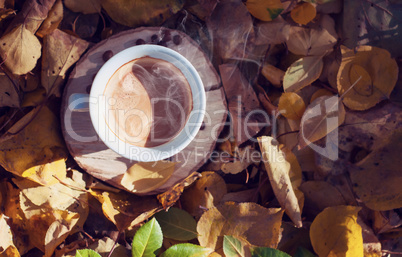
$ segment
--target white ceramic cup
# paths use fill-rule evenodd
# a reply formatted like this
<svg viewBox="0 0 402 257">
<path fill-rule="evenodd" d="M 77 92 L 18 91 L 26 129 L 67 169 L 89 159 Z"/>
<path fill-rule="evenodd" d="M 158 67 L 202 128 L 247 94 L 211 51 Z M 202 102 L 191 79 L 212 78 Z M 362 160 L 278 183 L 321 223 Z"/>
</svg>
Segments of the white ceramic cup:
<svg viewBox="0 0 402 257">
<path fill-rule="evenodd" d="M 177 52 L 166 47 L 146 44 L 130 47 L 116 54 L 105 63 L 98 72 L 94 79 L 89 95 L 81 94 L 73 94 L 69 99 L 69 106 L 74 106 L 73 111 L 83 111 L 85 108 L 85 103 L 89 103 L 89 110 L 91 121 L 95 130 L 100 138 L 106 145 L 106 146 L 122 156 L 131 160 L 146 162 L 162 160 L 170 157 L 176 154 L 185 148 L 194 139 L 200 128 L 205 115 L 206 101 L 205 90 L 201 79 L 198 73 L 191 63 L 183 56 Z M 114 134 L 107 124 L 108 117 L 107 98 L 104 93 L 107 84 L 109 80 L 118 69 L 125 64 L 135 59 L 146 56 L 161 59 L 173 64 L 181 71 L 187 80 L 191 88 L 193 108 L 183 129 L 172 139 L 168 142 L 158 146 L 152 147 L 140 147 L 127 143 Z"/>
</svg>

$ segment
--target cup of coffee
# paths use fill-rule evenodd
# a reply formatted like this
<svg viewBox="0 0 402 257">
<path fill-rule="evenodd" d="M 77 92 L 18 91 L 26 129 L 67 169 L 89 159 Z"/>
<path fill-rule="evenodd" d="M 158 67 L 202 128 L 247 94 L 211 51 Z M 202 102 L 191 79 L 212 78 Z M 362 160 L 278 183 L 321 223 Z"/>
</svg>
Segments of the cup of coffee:
<svg viewBox="0 0 402 257">
<path fill-rule="evenodd" d="M 155 45 L 138 45 L 124 50 L 116 54 L 103 65 L 94 78 L 89 96 L 80 94 L 72 95 L 69 100 L 76 110 L 81 110 L 85 106 L 77 104 L 77 101 L 88 102 L 91 121 L 100 139 L 105 143 L 107 147 L 126 158 L 132 160 L 145 162 L 162 160 L 172 156 L 184 149 L 194 139 L 200 128 L 205 114 L 206 100 L 204 87 L 201 79 L 197 71 L 187 59 L 177 52 L 166 47 Z"/>
</svg>

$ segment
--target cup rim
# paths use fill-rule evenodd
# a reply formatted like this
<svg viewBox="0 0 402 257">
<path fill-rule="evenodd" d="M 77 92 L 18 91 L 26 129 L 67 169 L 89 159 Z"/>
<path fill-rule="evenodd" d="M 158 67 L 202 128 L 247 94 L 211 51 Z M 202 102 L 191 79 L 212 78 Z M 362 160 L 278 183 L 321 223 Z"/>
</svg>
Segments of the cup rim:
<svg viewBox="0 0 402 257">
<path fill-rule="evenodd" d="M 99 121 L 103 115 L 106 120 L 106 110 L 102 106 L 101 101 L 90 101 L 89 106 L 90 118 L 97 134 L 107 147 L 122 156 L 133 161 L 148 162 L 162 160 L 170 157 L 178 153 L 190 144 L 197 134 L 202 124 L 205 115 L 206 107 L 206 95 L 203 83 L 199 74 L 193 65 L 181 54 L 167 47 L 149 44 L 144 44 L 127 48 L 117 53 L 102 65 L 95 77 L 93 81 L 90 93 L 90 99 L 99 99 L 102 95 L 107 84 L 112 75 L 123 65 L 135 59 L 147 56 L 168 61 L 180 69 L 185 76 L 190 86 L 193 100 L 193 107 L 183 129 L 172 139 L 166 143 L 153 147 L 142 147 L 126 143 L 116 136 L 109 140 L 112 130 L 106 128 L 108 123 Z"/>
</svg>

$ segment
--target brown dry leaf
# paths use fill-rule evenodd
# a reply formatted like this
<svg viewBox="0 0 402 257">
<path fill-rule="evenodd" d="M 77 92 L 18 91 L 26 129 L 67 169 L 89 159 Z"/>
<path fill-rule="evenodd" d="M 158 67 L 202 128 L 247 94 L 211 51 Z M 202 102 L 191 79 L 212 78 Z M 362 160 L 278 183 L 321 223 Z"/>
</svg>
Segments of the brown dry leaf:
<svg viewBox="0 0 402 257">
<path fill-rule="evenodd" d="M 15 15 L 16 14 L 15 10 L 11 9 L 7 9 L 3 7 L 0 7 L 0 21 L 4 20 L 8 18 L 12 15 Z"/>
<path fill-rule="evenodd" d="M 284 7 L 280 0 L 247 0 L 245 4 L 246 4 L 248 10 L 254 17 L 263 21 L 271 21 L 273 20 L 280 15 L 280 14 L 284 9 Z"/>
<path fill-rule="evenodd" d="M 246 141 L 257 134 L 261 129 L 269 124 L 269 120 L 264 121 L 263 111 L 260 107 L 259 101 L 252 87 L 235 64 L 224 64 L 219 66 L 219 70 L 221 75 L 223 85 L 228 103 L 228 108 L 231 116 L 231 120 L 233 127 L 233 131 L 237 146 L 239 146 Z M 254 114 L 261 114 L 259 115 L 251 115 Z"/>
<path fill-rule="evenodd" d="M 355 49 L 349 49 L 341 45 L 342 59 L 337 76 L 337 82 L 339 93 L 343 98 L 343 103 L 352 110 L 366 110 L 374 106 L 384 99 L 388 99 L 398 79 L 398 65 L 387 50 L 370 46 L 360 46 Z"/>
<path fill-rule="evenodd" d="M 178 183 L 163 193 L 157 195 L 157 199 L 161 204 L 164 210 L 168 210 L 168 208 L 172 207 L 180 198 L 183 191 L 185 187 L 189 186 L 194 182 L 200 177 L 201 177 L 201 174 L 197 172 L 194 172 L 191 174 L 182 181 Z"/>
<path fill-rule="evenodd" d="M 381 244 L 377 237 L 374 233 L 372 229 L 359 217 L 357 219 L 358 224 L 361 226 L 362 230 L 363 242 L 364 256 L 367 257 L 380 257 L 382 256 L 381 251 Z"/>
<path fill-rule="evenodd" d="M 100 13 L 101 11 L 101 0 L 88 0 L 84 1 L 76 0 L 63 0 L 64 4 L 66 7 L 74 12 L 80 12 L 86 14 L 96 13 Z"/>
<path fill-rule="evenodd" d="M 79 38 L 77 38 L 60 30 L 55 30 L 44 38 L 44 45 L 42 63 L 41 81 L 46 90 L 48 95 L 56 94 L 57 98 L 61 96 L 60 88 L 64 81 L 66 73 L 73 64 L 78 61 L 80 57 L 89 45 L 89 43 Z"/>
<path fill-rule="evenodd" d="M 26 180 L 13 180 L 21 190 L 20 197 L 20 207 L 26 219 L 26 227 L 31 243 L 45 253 L 45 256 L 51 256 L 58 245 L 64 241 L 67 236 L 81 230 L 88 215 L 88 198 L 84 188 L 85 184 L 81 176 L 73 176 L 75 180 L 68 178 L 64 179 L 62 183 L 55 184 L 50 186 L 42 186 L 34 185 L 30 182 Z M 75 174 L 79 171 L 73 171 Z"/>
<path fill-rule="evenodd" d="M 137 1 L 125 0 L 101 0 L 101 4 L 102 6 L 113 20 L 120 24 L 132 27 L 137 27 L 141 25 L 151 25 L 160 24 L 172 15 L 176 13 L 183 8 L 184 2 L 175 0 L 167 0 L 163 1 L 157 0 Z"/>
<path fill-rule="evenodd" d="M 302 98 L 297 94 L 293 92 L 288 92 L 282 94 L 279 100 L 278 109 L 282 116 L 287 117 L 285 118 L 296 120 L 300 120 L 306 108 L 305 104 Z"/>
<path fill-rule="evenodd" d="M 332 51 L 338 39 L 337 34 L 335 30 L 335 22 L 330 16 L 326 15 L 322 15 L 320 19 L 315 27 L 308 28 L 296 26 L 292 26 L 289 30 L 289 34 L 291 35 L 286 42 L 289 51 L 297 55 L 311 56 L 322 56 Z"/>
<path fill-rule="evenodd" d="M 283 87 L 285 92 L 296 92 L 309 85 L 313 82 L 318 79 L 322 71 L 323 67 L 323 60 L 321 56 L 307 56 L 309 57 L 304 57 L 294 62 L 286 71 L 283 80 Z"/>
<path fill-rule="evenodd" d="M 27 178 L 38 183 L 45 185 L 55 184 L 59 182 L 52 176 L 56 176 L 62 180 L 66 175 L 65 159 L 67 156 L 67 151 L 59 131 L 59 122 L 54 113 L 45 106 L 41 109 L 37 108 L 33 110 L 16 123 L 9 131 L 19 131 L 23 125 L 23 129 L 17 134 L 13 135 L 1 142 L 0 155 L 0 164 L 8 171 L 18 176 Z M 26 127 L 27 121 L 29 123 Z"/>
<path fill-rule="evenodd" d="M 199 219 L 206 209 L 209 209 L 217 206 L 220 202 L 223 197 L 227 192 L 226 184 L 221 176 L 214 172 L 202 172 L 201 175 L 202 177 L 196 181 L 194 185 L 189 188 L 185 190 L 181 198 L 181 202 L 184 209 L 197 219 Z"/>
<path fill-rule="evenodd" d="M 56 0 L 56 2 L 53 6 L 49 13 L 48 17 L 44 20 L 41 26 L 37 32 L 35 34 L 42 38 L 46 35 L 49 34 L 55 30 L 63 19 L 63 4 L 61 0 Z"/>
<path fill-rule="evenodd" d="M 258 139 L 264 163 L 272 187 L 276 197 L 282 208 L 284 208 L 287 214 L 298 228 L 302 226 L 301 215 L 301 210 L 297 196 L 295 192 L 298 188 L 293 186 L 291 179 L 291 170 L 297 174 L 300 168 L 300 179 L 301 177 L 301 171 L 300 167 L 296 168 L 291 167 L 291 163 L 285 159 L 285 154 L 278 146 L 277 142 L 274 138 L 267 136 L 257 138 Z M 298 181 L 294 186 L 298 186 Z"/>
<path fill-rule="evenodd" d="M 343 198 L 342 194 L 333 186 L 329 183 L 324 181 L 308 181 L 301 184 L 299 188 L 304 194 L 305 198 L 305 212 L 315 216 L 326 208 L 328 207 L 340 205 L 346 205 L 346 201 Z"/>
<path fill-rule="evenodd" d="M 15 80 L 10 76 L 11 77 L 8 76 L 4 73 L 0 73 L 0 107 L 8 106 L 11 107 L 19 107 L 20 105 L 19 89 L 18 87 L 17 80 Z"/>
<path fill-rule="evenodd" d="M 214 10 L 211 16 L 206 21 L 207 26 L 209 33 L 214 40 L 215 55 L 225 60 L 230 59 L 244 59 L 248 41 L 254 39 L 254 31 L 252 18 L 245 5 L 240 1 L 220 1 Z"/>
<path fill-rule="evenodd" d="M 159 161 L 155 162 L 143 162 L 137 163 L 130 167 L 127 171 L 122 177 L 121 181 L 121 185 L 131 192 L 140 194 L 144 194 L 150 192 L 159 187 L 163 185 L 172 175 L 175 169 L 175 163 L 168 161 Z"/>
<path fill-rule="evenodd" d="M 280 87 L 282 86 L 283 78 L 285 74 L 285 72 L 270 64 L 266 63 L 265 62 L 261 71 L 262 75 L 274 86 L 276 87 Z"/>
<path fill-rule="evenodd" d="M 235 159 L 233 162 L 224 162 L 221 166 L 221 170 L 226 174 L 237 174 L 241 172 L 254 163 L 258 164 L 260 162 L 259 153 L 254 147 L 250 146 L 246 146 L 241 148 L 236 147 L 234 152 L 233 155 Z"/>
<path fill-rule="evenodd" d="M 297 228 L 290 222 L 283 222 L 281 228 L 281 238 L 277 249 L 285 252 L 292 256 L 297 256 L 296 252 L 299 247 L 303 247 L 307 249 L 311 249 L 312 248 L 309 236 L 309 231 L 306 227 L 301 228 Z"/>
<path fill-rule="evenodd" d="M 291 13 L 291 17 L 295 22 L 299 24 L 306 25 L 313 20 L 316 16 L 317 12 L 315 7 L 313 4 L 306 2 L 302 2 L 293 9 L 292 9 Z"/>
<path fill-rule="evenodd" d="M 205 212 L 201 217 L 197 224 L 198 240 L 201 246 L 215 249 L 218 253 L 222 251 L 223 243 L 223 235 L 229 235 L 234 236 L 247 241 L 251 244 L 254 245 L 276 248 L 279 241 L 281 223 L 283 212 L 278 208 L 267 209 L 255 203 L 239 203 L 227 202 Z"/>
<path fill-rule="evenodd" d="M 5 65 L 15 74 L 19 75 L 27 73 L 33 69 L 36 65 L 37 60 L 41 57 L 41 45 L 39 41 L 36 37 L 32 32 L 28 30 L 24 24 L 19 25 L 11 31 L 0 38 L 0 55 L 3 60 Z"/>
<path fill-rule="evenodd" d="M 15 187 L 10 183 L 4 181 L 0 184 L 1 188 L 6 189 L 6 194 L 2 197 L 4 197 L 4 214 L 11 219 L 10 225 L 11 225 L 14 238 L 14 244 L 17 248 L 20 254 L 22 255 L 24 254 L 34 247 L 32 240 L 30 240 L 28 232 L 28 222 L 23 213 L 20 207 L 20 202 L 19 197 L 21 190 Z"/>
<path fill-rule="evenodd" d="M 353 184 L 353 190 L 369 209 L 387 211 L 388 210 L 397 209 L 402 207 L 402 189 L 400 185 L 402 184 L 402 178 L 400 175 L 400 160 L 402 149 L 402 130 L 400 129 L 395 131 L 390 137 L 383 141 L 383 145 L 376 148 L 362 160 L 354 165 L 350 165 L 349 171 L 351 180 Z M 381 184 L 379 187 L 379 180 Z"/>
<path fill-rule="evenodd" d="M 21 107 L 35 107 L 40 105 L 40 104 L 45 102 L 46 98 L 46 92 L 45 88 L 41 87 L 38 87 L 37 89 L 31 92 L 28 92 L 24 93 L 24 97 Z"/>
<path fill-rule="evenodd" d="M 299 136 L 299 149 L 303 148 L 311 143 L 316 141 L 324 137 L 332 131 L 336 129 L 344 122 L 345 118 L 345 109 L 339 98 L 336 96 L 323 96 L 318 98 L 308 106 L 302 118 L 301 123 L 301 128 Z"/>
<path fill-rule="evenodd" d="M 3 214 L 0 214 L 0 256 L 4 255 L 8 257 L 20 257 L 20 255 L 17 249 L 14 244 L 13 239 L 13 235 L 9 225 L 7 223 L 6 219 L 10 219 Z"/>
<path fill-rule="evenodd" d="M 278 16 L 275 20 L 268 22 L 258 22 L 255 29 L 256 33 L 256 42 L 255 40 L 256 45 L 271 44 L 275 45 L 276 44 L 281 44 L 288 40 L 289 36 L 289 31 L 290 27 L 289 23 L 282 18 L 282 16 Z"/>
<path fill-rule="evenodd" d="M 357 213 L 360 211 L 361 207 L 349 206 L 335 206 L 333 207 L 329 207 L 316 216 L 310 228 L 310 239 L 315 252 L 319 257 L 330 256 L 363 257 L 363 245 L 362 230 L 360 226 L 357 222 Z"/>
<path fill-rule="evenodd" d="M 56 1 L 57 0 L 33 0 L 29 1 L 25 1 L 21 11 L 17 15 L 12 21 L 8 27 L 6 33 L 10 32 L 12 30 L 16 27 L 23 26 L 27 30 L 34 34 L 38 30 L 42 23 L 48 16 L 48 14 L 51 9 Z"/>
<path fill-rule="evenodd" d="M 104 214 L 108 219 L 114 223 L 119 231 L 122 231 L 128 228 L 135 226 L 149 218 L 157 212 L 160 207 L 155 197 L 147 196 L 139 196 L 123 191 L 117 193 L 104 191 L 94 190 L 90 190 L 91 195 L 95 197 L 102 205 L 102 209 Z"/>
</svg>

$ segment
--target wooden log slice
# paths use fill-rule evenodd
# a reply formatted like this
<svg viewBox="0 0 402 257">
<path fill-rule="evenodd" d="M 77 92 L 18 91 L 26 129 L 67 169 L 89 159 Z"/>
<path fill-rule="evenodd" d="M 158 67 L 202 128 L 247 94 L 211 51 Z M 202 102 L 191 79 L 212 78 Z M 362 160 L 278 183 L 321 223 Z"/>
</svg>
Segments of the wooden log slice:
<svg viewBox="0 0 402 257">
<path fill-rule="evenodd" d="M 200 75 L 206 90 L 207 105 L 204 124 L 193 142 L 178 154 L 172 157 L 173 161 L 179 162 L 173 175 L 159 188 L 144 194 L 154 194 L 162 192 L 179 182 L 203 165 L 209 157 L 215 146 L 218 137 L 223 127 L 227 117 L 226 99 L 220 83 L 220 77 L 198 44 L 185 34 L 179 31 L 156 27 L 142 27 L 117 34 L 97 44 L 88 51 L 76 65 L 70 76 L 64 91 L 61 112 L 62 116 L 62 131 L 68 148 L 77 163 L 92 176 L 122 189 L 126 189 L 120 184 L 121 176 L 136 162 L 126 159 L 108 148 L 97 135 L 90 120 L 89 111 L 71 112 L 68 106 L 68 100 L 73 93 L 88 93 L 94 77 L 104 63 L 103 55 L 106 51 L 111 50 L 115 54 L 129 47 L 136 45 L 137 40 L 141 39 L 148 43 L 157 37 L 157 41 L 165 37 L 166 46 L 178 52 L 187 58 L 194 66 Z"/>
</svg>

